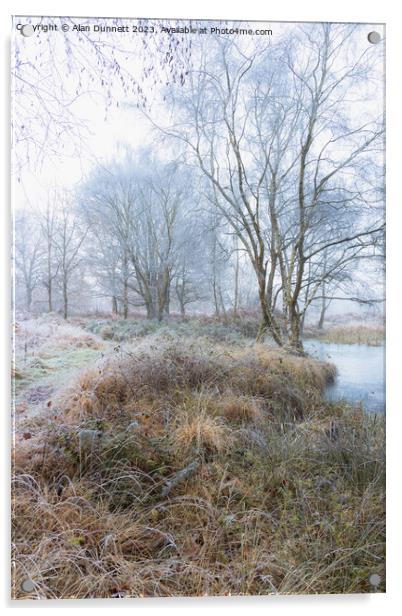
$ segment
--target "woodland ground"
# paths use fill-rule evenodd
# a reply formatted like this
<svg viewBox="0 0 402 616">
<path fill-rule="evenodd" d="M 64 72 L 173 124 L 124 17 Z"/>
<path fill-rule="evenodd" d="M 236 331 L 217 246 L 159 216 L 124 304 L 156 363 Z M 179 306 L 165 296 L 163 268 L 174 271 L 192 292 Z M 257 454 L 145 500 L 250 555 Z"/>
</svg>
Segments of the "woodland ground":
<svg viewBox="0 0 402 616">
<path fill-rule="evenodd" d="M 327 403 L 321 395 L 326 383 L 334 376 L 333 366 L 254 342 L 256 322 L 246 319 L 228 324 L 205 318 L 162 325 L 142 320 L 75 318 L 66 323 L 54 314 L 16 322 L 13 373 L 15 391 L 13 473 L 13 596 L 17 598 L 63 598 L 371 592 L 369 577 L 374 573 L 381 575 L 380 591 L 384 591 L 385 521 L 384 419 L 343 403 Z M 33 592 L 24 592 L 20 584 L 29 577 L 35 586 Z"/>
</svg>

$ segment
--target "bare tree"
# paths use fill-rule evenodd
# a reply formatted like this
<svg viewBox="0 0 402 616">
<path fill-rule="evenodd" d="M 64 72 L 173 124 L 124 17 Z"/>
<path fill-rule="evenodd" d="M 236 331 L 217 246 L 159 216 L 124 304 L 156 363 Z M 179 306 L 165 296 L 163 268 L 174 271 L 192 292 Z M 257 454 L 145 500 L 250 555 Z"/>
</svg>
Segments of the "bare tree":
<svg viewBox="0 0 402 616">
<path fill-rule="evenodd" d="M 58 197 L 55 190 L 49 197 L 45 212 L 39 215 L 41 238 L 44 244 L 44 265 L 43 284 L 46 289 L 47 295 L 48 311 L 53 312 L 53 289 L 58 273 L 58 264 L 55 257 L 55 243 L 57 208 Z"/>
<path fill-rule="evenodd" d="M 63 317 L 67 320 L 69 313 L 69 291 L 71 279 L 73 274 L 81 264 L 82 258 L 81 250 L 87 234 L 87 230 L 77 216 L 72 210 L 71 205 L 66 199 L 62 205 L 56 224 L 55 239 L 55 253 L 59 275 L 59 282 L 62 291 L 63 311 Z"/>
<path fill-rule="evenodd" d="M 325 280 L 344 268 L 345 263 L 373 245 L 383 229 L 382 215 L 373 208 L 373 199 L 366 173 L 370 158 L 377 156 L 382 147 L 383 122 L 373 113 L 367 113 L 363 122 L 356 113 L 351 113 L 351 101 L 361 99 L 361 88 L 374 60 L 367 43 L 358 59 L 351 65 L 345 61 L 349 47 L 354 45 L 354 26 L 299 25 L 282 44 L 272 48 L 257 44 L 243 45 L 234 40 L 216 39 L 214 51 L 200 49 L 200 69 L 191 71 L 187 86 L 171 93 L 181 124 L 162 127 L 164 134 L 184 142 L 211 186 L 216 208 L 237 236 L 249 258 L 255 273 L 262 317 L 259 338 L 268 330 L 278 344 L 288 344 L 297 352 L 302 351 L 301 328 L 305 312 Z M 317 265 L 325 251 L 332 254 L 331 267 L 319 278 Z M 278 298 L 282 299 L 283 324 L 278 321 L 275 310 Z M 329 213 L 338 215 L 341 209 L 344 213 L 339 221 L 335 216 L 328 225 Z"/>
<path fill-rule="evenodd" d="M 40 285 L 41 277 L 41 269 L 43 254 L 40 236 L 37 231 L 37 222 L 34 216 L 26 211 L 23 211 L 16 216 L 14 221 L 15 239 L 13 249 L 15 272 L 15 284 L 22 280 L 24 288 L 26 310 L 31 311 L 34 290 Z"/>
<path fill-rule="evenodd" d="M 120 282 L 119 296 L 123 306 L 123 316 L 127 318 L 129 304 L 136 306 L 145 306 L 148 318 L 161 320 L 169 313 L 172 289 L 175 285 L 177 299 L 181 302 L 181 310 L 190 302 L 190 261 L 189 257 L 191 236 L 188 201 L 191 190 L 188 174 L 175 163 L 163 164 L 144 150 L 136 153 L 126 150 L 120 159 L 98 167 L 90 177 L 80 192 L 81 211 L 101 254 L 105 253 L 103 246 L 113 247 L 108 276 L 113 288 L 112 296 L 116 297 L 116 277 Z M 103 257 L 99 260 L 104 266 L 104 272 L 109 268 Z"/>
<path fill-rule="evenodd" d="M 170 293 L 173 280 L 179 269 L 179 261 L 183 254 L 181 248 L 182 236 L 178 230 L 183 221 L 183 207 L 186 196 L 186 187 L 176 164 L 165 166 L 157 165 L 154 161 L 152 175 L 144 176 L 138 191 L 138 197 L 139 209 L 136 213 L 136 219 L 132 225 L 130 251 L 130 258 L 135 274 L 135 283 L 132 288 L 144 299 L 148 317 L 162 320 L 165 313 L 169 313 Z"/>
</svg>

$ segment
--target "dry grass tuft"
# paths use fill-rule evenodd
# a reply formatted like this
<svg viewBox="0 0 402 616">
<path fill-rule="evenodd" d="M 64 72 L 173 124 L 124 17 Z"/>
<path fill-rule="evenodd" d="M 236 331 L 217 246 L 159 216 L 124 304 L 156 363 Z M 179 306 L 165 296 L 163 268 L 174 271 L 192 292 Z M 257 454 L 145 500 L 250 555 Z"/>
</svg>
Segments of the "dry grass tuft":
<svg viewBox="0 0 402 616">
<path fill-rule="evenodd" d="M 195 416 L 189 416 L 186 414 L 179 420 L 179 424 L 173 435 L 173 446 L 180 456 L 187 456 L 190 454 L 200 455 L 204 457 L 209 457 L 214 454 L 222 454 L 228 450 L 231 441 L 229 431 L 227 427 L 220 418 L 213 418 L 202 411 Z"/>
<path fill-rule="evenodd" d="M 123 375 L 113 369 L 108 369 L 107 366 L 105 370 L 90 369 L 84 372 L 63 395 L 61 403 L 66 417 L 69 422 L 78 422 L 90 418 L 98 418 L 113 417 L 119 414 L 125 406 L 129 405 L 130 399 L 130 388 Z"/>
<path fill-rule="evenodd" d="M 235 395 L 233 392 L 229 391 L 228 393 L 222 395 L 216 402 L 216 411 L 223 416 L 228 422 L 237 424 L 248 423 L 254 423 L 262 419 L 263 414 L 261 408 L 261 402 L 252 397 Z"/>
</svg>

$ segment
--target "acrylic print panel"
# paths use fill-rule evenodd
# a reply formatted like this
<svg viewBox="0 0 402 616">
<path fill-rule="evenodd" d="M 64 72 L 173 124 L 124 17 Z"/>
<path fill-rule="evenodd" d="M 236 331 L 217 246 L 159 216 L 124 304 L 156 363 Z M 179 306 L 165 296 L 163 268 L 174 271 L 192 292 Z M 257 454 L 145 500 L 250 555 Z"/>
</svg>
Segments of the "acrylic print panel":
<svg viewBox="0 0 402 616">
<path fill-rule="evenodd" d="M 121 598 L 173 596 L 368 593 L 385 591 L 384 438 L 384 26 L 377 24 L 265 23 L 40 17 L 14 17 L 12 28 L 12 148 L 14 316 L 13 397 L 13 598 L 22 599 Z"/>
</svg>

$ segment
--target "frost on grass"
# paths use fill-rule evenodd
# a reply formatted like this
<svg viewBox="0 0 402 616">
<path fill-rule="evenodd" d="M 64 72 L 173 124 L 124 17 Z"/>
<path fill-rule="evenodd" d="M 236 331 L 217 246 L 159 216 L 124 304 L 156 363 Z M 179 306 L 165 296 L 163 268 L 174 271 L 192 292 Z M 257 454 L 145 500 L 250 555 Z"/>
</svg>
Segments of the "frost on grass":
<svg viewBox="0 0 402 616">
<path fill-rule="evenodd" d="M 102 340 L 96 362 L 83 366 L 57 387 L 50 400 L 38 404 L 42 411 L 33 417 L 22 414 L 17 424 L 14 458 L 13 527 L 13 594 L 19 598 L 67 598 L 292 593 L 370 592 L 368 578 L 374 571 L 384 579 L 384 422 L 343 404 L 324 403 L 321 390 L 334 375 L 333 366 L 262 345 L 237 343 L 192 336 L 167 327 L 124 344 Z M 40 348 L 66 343 L 74 333 L 58 325 Z M 28 595 L 21 590 L 21 582 L 28 576 L 35 586 Z M 84 340 L 87 330 L 77 328 L 75 341 Z M 329 438 L 331 422 L 336 422 L 336 439 Z M 39 322 L 37 335 L 47 326 Z"/>
</svg>

